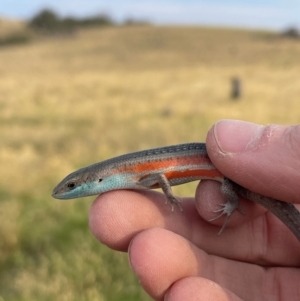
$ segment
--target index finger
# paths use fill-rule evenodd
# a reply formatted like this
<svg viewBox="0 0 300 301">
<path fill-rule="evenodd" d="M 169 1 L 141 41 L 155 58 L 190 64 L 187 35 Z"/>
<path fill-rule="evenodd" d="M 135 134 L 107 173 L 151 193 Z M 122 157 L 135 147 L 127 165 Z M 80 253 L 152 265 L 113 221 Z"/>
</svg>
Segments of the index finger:
<svg viewBox="0 0 300 301">
<path fill-rule="evenodd" d="M 288 265 L 298 264 L 299 258 L 298 253 L 298 242 L 291 236 L 286 235 L 286 240 L 283 248 L 282 241 L 272 240 L 270 249 L 268 239 L 257 239 L 251 231 L 251 227 L 261 227 L 262 220 L 257 219 L 234 228 L 227 228 L 222 235 L 218 236 L 219 226 L 215 226 L 200 217 L 196 209 L 194 199 L 190 198 L 186 198 L 182 199 L 183 212 L 176 210 L 172 211 L 170 205 L 165 204 L 165 197 L 163 194 L 153 191 L 140 192 L 123 190 L 106 193 L 98 197 L 92 206 L 90 213 L 90 226 L 93 233 L 98 240 L 115 250 L 126 251 L 133 237 L 142 231 L 157 227 L 167 229 L 184 237 L 197 246 L 209 253 L 233 259 L 254 262 L 258 260 L 263 264 L 274 263 Z M 215 195 L 222 203 L 222 196 Z M 287 251 L 286 246 L 287 244 L 291 245 Z M 212 191 L 216 191 L 212 185 Z"/>
</svg>

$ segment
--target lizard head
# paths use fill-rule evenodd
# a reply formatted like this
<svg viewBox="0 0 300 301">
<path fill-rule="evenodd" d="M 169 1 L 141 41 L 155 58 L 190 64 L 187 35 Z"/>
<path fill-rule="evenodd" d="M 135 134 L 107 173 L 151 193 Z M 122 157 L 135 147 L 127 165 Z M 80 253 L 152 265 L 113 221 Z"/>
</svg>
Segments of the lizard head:
<svg viewBox="0 0 300 301">
<path fill-rule="evenodd" d="M 103 179 L 95 174 L 96 173 L 89 172 L 88 168 L 84 168 L 79 170 L 72 173 L 66 177 L 53 189 L 52 196 L 58 199 L 68 199 L 77 198 L 85 196 L 98 194 L 103 192 L 101 188 L 101 183 Z"/>
<path fill-rule="evenodd" d="M 129 173 L 115 174 L 111 170 L 111 168 L 105 168 L 100 171 L 99 170 L 95 171 L 95 166 L 92 165 L 78 170 L 70 174 L 61 181 L 54 189 L 52 193 L 52 196 L 57 199 L 70 199 L 89 196 L 94 195 L 101 194 L 108 191 L 119 189 L 127 189 L 134 188 L 135 185 L 130 186 L 128 180 L 131 176 Z"/>
</svg>

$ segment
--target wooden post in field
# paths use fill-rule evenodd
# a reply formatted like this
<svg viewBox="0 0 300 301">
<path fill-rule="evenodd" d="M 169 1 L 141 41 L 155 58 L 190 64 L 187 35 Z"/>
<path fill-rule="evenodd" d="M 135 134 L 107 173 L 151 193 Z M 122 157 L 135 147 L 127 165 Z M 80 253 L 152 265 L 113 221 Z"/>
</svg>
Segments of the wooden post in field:
<svg viewBox="0 0 300 301">
<path fill-rule="evenodd" d="M 235 100 L 239 99 L 242 95 L 242 84 L 241 80 L 237 77 L 233 77 L 231 81 L 231 98 Z"/>
</svg>

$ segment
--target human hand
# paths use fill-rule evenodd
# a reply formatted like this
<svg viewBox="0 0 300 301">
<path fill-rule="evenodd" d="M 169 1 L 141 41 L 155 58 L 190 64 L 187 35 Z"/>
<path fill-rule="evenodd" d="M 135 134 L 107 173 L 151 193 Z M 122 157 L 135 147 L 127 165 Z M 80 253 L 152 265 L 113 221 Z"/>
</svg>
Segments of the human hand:
<svg viewBox="0 0 300 301">
<path fill-rule="evenodd" d="M 299 243 L 290 231 L 275 217 L 265 209 L 249 201 L 241 200 L 240 207 L 247 215 L 234 213 L 223 233 L 217 237 L 219 228 L 223 222 L 222 218 L 211 223 L 206 221 L 215 216 L 214 210 L 219 209 L 219 204 L 225 202 L 220 190 L 219 183 L 212 181 L 202 181 L 197 189 L 195 198 L 186 198 L 182 199 L 183 213 L 178 210 L 172 212 L 169 205 L 165 205 L 165 196 L 155 191 L 136 192 L 123 190 L 106 193 L 98 197 L 91 208 L 90 217 L 90 227 L 95 236 L 103 243 L 116 250 L 128 251 L 132 269 L 137 275 L 143 288 L 156 300 L 202 300 L 287 300 L 291 301 L 300 299 L 299 285 L 300 265 Z M 210 157 L 214 164 L 224 175 L 248 189 L 267 196 L 290 202 L 299 203 L 297 189 L 300 178 L 300 127 L 291 127 L 275 126 L 263 127 L 248 123 L 233 121 L 221 121 L 210 130 L 207 139 L 207 149 Z"/>
</svg>

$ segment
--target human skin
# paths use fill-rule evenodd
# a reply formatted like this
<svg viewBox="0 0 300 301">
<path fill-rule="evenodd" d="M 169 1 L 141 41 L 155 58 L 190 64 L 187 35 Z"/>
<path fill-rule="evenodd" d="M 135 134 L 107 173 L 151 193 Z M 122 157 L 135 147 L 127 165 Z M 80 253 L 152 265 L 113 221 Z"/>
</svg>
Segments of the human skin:
<svg viewBox="0 0 300 301">
<path fill-rule="evenodd" d="M 241 200 L 239 209 L 246 214 L 235 212 L 221 236 L 216 235 L 224 221 L 223 218 L 208 222 L 217 214 L 213 212 L 225 201 L 220 191 L 220 183 L 213 181 L 201 181 L 196 190 L 195 198 L 182 198 L 183 212 L 176 210 L 172 212 L 170 206 L 165 204 L 165 195 L 155 191 L 136 191 L 122 190 L 109 192 L 97 197 L 91 208 L 89 220 L 91 230 L 100 242 L 115 250 L 128 252 L 131 268 L 138 278 L 142 287 L 153 299 L 173 301 L 182 300 L 221 301 L 256 300 L 296 301 L 300 300 L 300 243 L 285 225 L 264 208 L 246 200 Z M 271 125 L 266 127 L 234 120 L 222 120 L 212 127 L 207 136 L 207 150 L 214 165 L 226 176 L 244 187 L 261 194 L 296 204 L 300 202 L 299 192 L 300 174 L 300 126 L 287 126 Z"/>
</svg>

